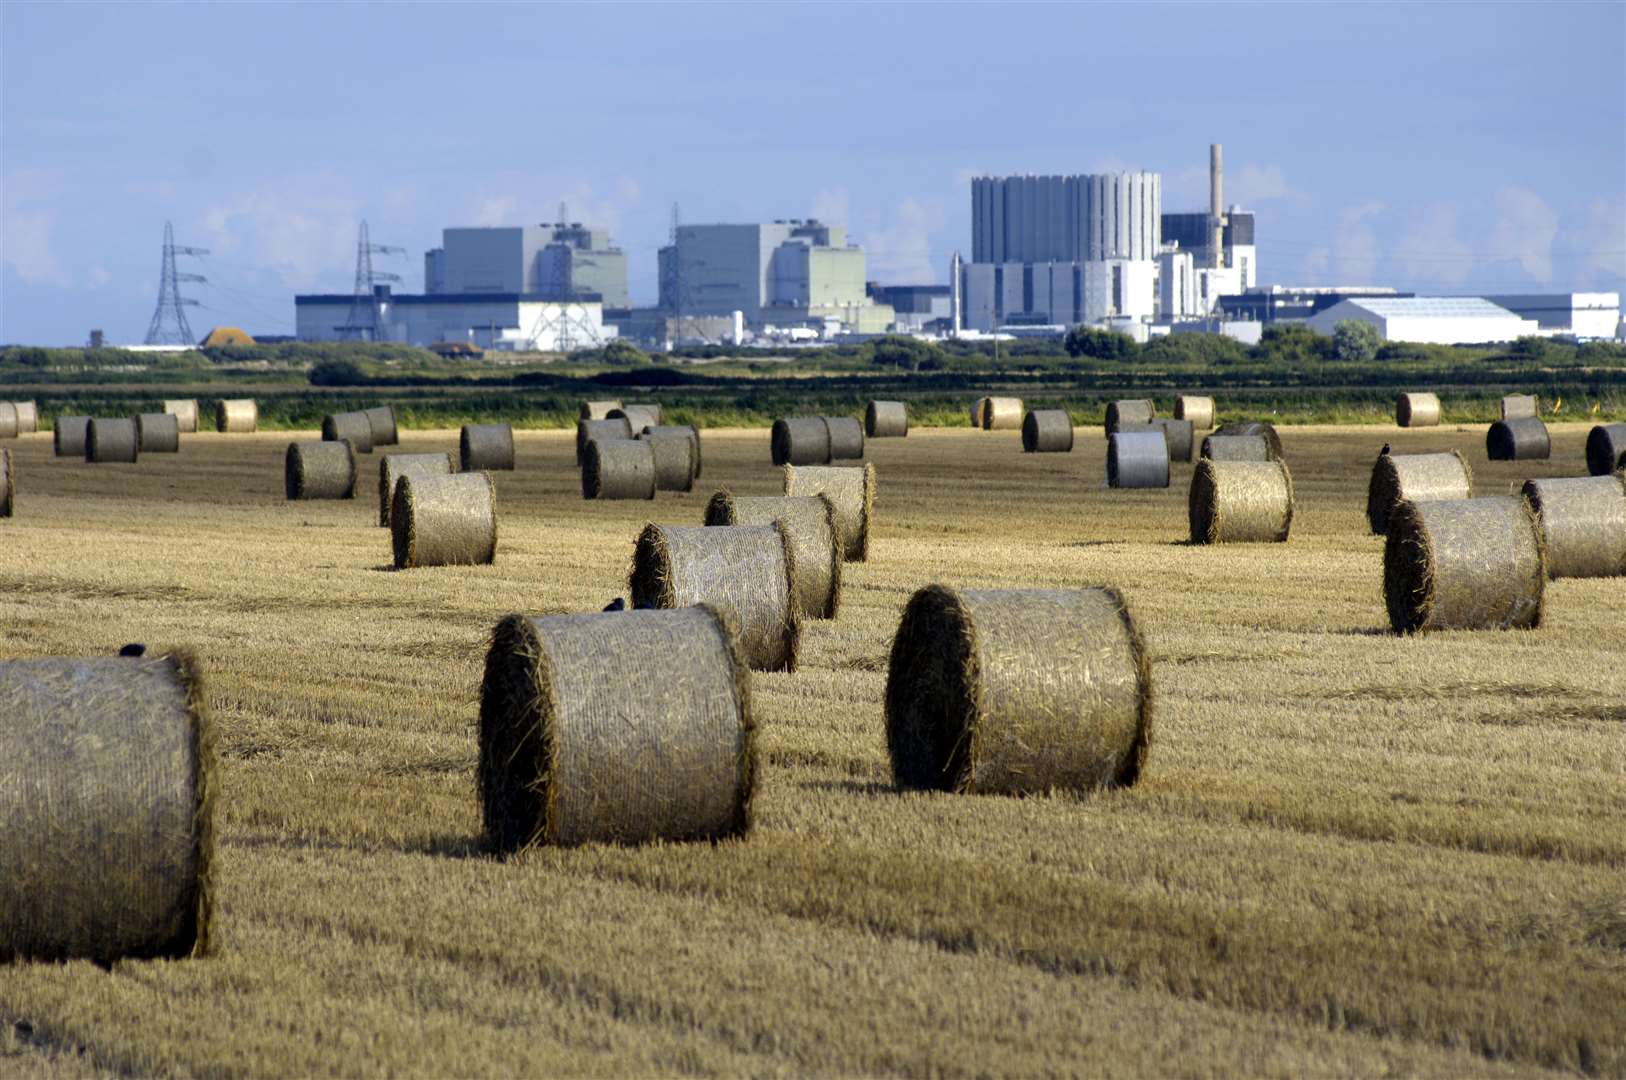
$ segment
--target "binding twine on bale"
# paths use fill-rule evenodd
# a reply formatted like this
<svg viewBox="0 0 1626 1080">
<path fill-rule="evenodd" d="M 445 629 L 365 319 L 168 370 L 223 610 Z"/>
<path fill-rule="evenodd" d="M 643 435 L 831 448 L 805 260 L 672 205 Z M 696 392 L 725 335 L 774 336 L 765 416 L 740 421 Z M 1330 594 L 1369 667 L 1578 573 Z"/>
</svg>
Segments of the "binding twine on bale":
<svg viewBox="0 0 1626 1080">
<path fill-rule="evenodd" d="M 1191 543 L 1198 544 L 1249 542 L 1284 542 L 1288 539 L 1295 508 L 1293 484 L 1286 464 L 1280 461 L 1258 462 L 1202 460 L 1195 469 L 1189 494 L 1188 511 Z"/>
<path fill-rule="evenodd" d="M 356 453 L 371 453 L 373 444 L 373 426 L 367 414 L 359 411 L 325 415 L 321 427 L 322 441 L 348 441 Z"/>
<path fill-rule="evenodd" d="M 53 432 L 54 456 L 84 458 L 89 425 L 91 418 L 87 416 L 59 416 L 55 419 Z"/>
<path fill-rule="evenodd" d="M 579 420 L 608 420 L 611 410 L 623 410 L 623 402 L 617 399 L 582 401 L 579 408 Z"/>
<path fill-rule="evenodd" d="M 858 460 L 864 457 L 864 428 L 858 420 L 848 417 L 827 417 L 820 417 L 828 429 L 831 460 Z"/>
<path fill-rule="evenodd" d="M 1030 410 L 1024 419 L 1022 427 L 1022 443 L 1024 452 L 1032 453 L 1049 452 L 1069 452 L 1073 449 L 1074 433 L 1071 418 L 1067 410 Z"/>
<path fill-rule="evenodd" d="M 49 658 L 0 662 L 0 821 L 0 866 L 0 963 L 87 959 L 106 966 L 120 960 L 205 955 L 211 946 L 214 770 L 211 727 L 195 662 L 184 653 L 153 657 Z"/>
<path fill-rule="evenodd" d="M 196 399 L 166 399 L 163 403 L 163 411 L 176 417 L 180 432 L 184 434 L 196 433 L 198 429 L 199 408 Z"/>
<path fill-rule="evenodd" d="M 1549 458 L 1551 453 L 1551 441 L 1546 425 L 1539 417 L 1531 417 L 1499 421 L 1491 425 L 1486 440 L 1487 457 L 1491 460 L 1544 460 Z"/>
<path fill-rule="evenodd" d="M 1152 734 L 1153 693 L 1147 654 L 1121 594 L 1110 588 L 1066 589 L 957 590 L 934 584 L 916 592 L 907 606 L 892 644 L 886 693 L 887 743 L 897 786 L 978 794 L 1028 795 L 1060 790 L 1078 792 L 1133 784 L 1143 772 Z"/>
<path fill-rule="evenodd" d="M 800 643 L 800 607 L 795 591 L 797 576 L 794 545 L 785 527 L 777 523 L 767 526 L 736 526 L 725 528 L 647 525 L 637 540 L 628 587 L 635 606 L 667 609 L 709 604 L 723 614 L 736 632 L 740 658 L 752 669 L 768 671 L 795 671 Z"/>
<path fill-rule="evenodd" d="M 1394 507 L 1402 500 L 1416 502 L 1469 499 L 1472 492 L 1471 469 L 1459 451 L 1442 453 L 1399 455 L 1381 453 L 1374 464 L 1369 483 L 1366 512 L 1371 532 L 1379 535 L 1387 533 L 1389 519 Z"/>
<path fill-rule="evenodd" d="M 639 435 L 647 436 L 653 433 L 664 435 L 681 435 L 691 442 L 691 458 L 693 466 L 692 479 L 699 479 L 702 473 L 701 442 L 698 428 L 692 425 L 663 425 L 659 426 L 646 426 Z"/>
<path fill-rule="evenodd" d="M 654 499 L 656 491 L 656 465 L 653 446 L 646 440 L 598 438 L 588 441 L 582 467 L 582 484 L 583 498 L 589 500 Z"/>
<path fill-rule="evenodd" d="M 638 438 L 650 447 L 654 464 L 655 487 L 659 490 L 686 492 L 692 490 L 695 475 L 694 454 L 695 441 L 690 432 L 681 429 L 659 428 L 648 428 Z"/>
<path fill-rule="evenodd" d="M 460 472 L 488 471 L 512 471 L 515 467 L 515 454 L 512 428 L 509 423 L 483 425 L 463 425 L 460 435 Z"/>
<path fill-rule="evenodd" d="M 1521 491 L 1539 521 L 1547 557 L 1547 571 L 1550 578 L 1612 577 L 1626 575 L 1626 474 L 1618 473 L 1603 476 L 1526 481 Z"/>
<path fill-rule="evenodd" d="M 92 463 L 134 463 L 138 460 L 139 443 L 135 420 L 120 418 L 116 419 L 94 418 L 89 422 L 85 438 L 85 461 Z"/>
<path fill-rule="evenodd" d="M 744 834 L 750 829 L 756 758 L 748 674 L 725 615 L 706 605 L 671 610 L 506 618 L 493 630 L 481 693 L 478 784 L 486 842 L 504 855 L 535 845 L 710 840 Z"/>
<path fill-rule="evenodd" d="M 776 419 L 771 430 L 770 442 L 771 458 L 774 465 L 826 465 L 831 461 L 830 428 L 820 417 Z"/>
<path fill-rule="evenodd" d="M 1109 435 L 1106 461 L 1107 483 L 1110 488 L 1165 488 L 1169 486 L 1170 465 L 1167 443 L 1162 430 L 1132 431 L 1119 430 Z"/>
<path fill-rule="evenodd" d="M 895 401 L 870 401 L 866 407 L 865 420 L 865 432 L 868 438 L 897 437 L 907 437 L 909 422 L 908 410 L 905 402 Z"/>
<path fill-rule="evenodd" d="M 372 447 L 399 445 L 398 428 L 393 406 L 384 405 L 362 410 L 369 423 Z"/>
<path fill-rule="evenodd" d="M 449 452 L 383 455 L 379 462 L 379 486 L 380 526 L 389 528 L 391 501 L 400 477 L 407 475 L 422 477 L 451 475 L 455 470 L 455 464 Z"/>
<path fill-rule="evenodd" d="M 584 460 L 586 443 L 596 438 L 619 439 L 629 439 L 634 436 L 629 423 L 623 415 L 612 419 L 581 419 L 577 421 L 576 442 L 576 459 L 579 466 Z"/>
<path fill-rule="evenodd" d="M 1384 558 L 1384 591 L 1391 627 L 1401 633 L 1439 629 L 1533 628 L 1540 625 L 1546 575 L 1544 540 L 1534 514 L 1523 498 L 1517 496 L 1415 503 L 1402 501 L 1391 513 Z"/>
<path fill-rule="evenodd" d="M 1154 420 L 1152 425 L 1161 429 L 1164 435 L 1171 461 L 1191 462 L 1194 443 L 1194 424 L 1188 420 L 1163 418 Z"/>
<path fill-rule="evenodd" d="M 357 475 L 357 468 L 353 448 L 347 439 L 290 443 L 285 454 L 285 491 L 287 500 L 340 500 L 354 498 Z"/>
<path fill-rule="evenodd" d="M 485 472 L 432 476 L 401 475 L 391 499 L 391 529 L 395 568 L 493 564 L 497 541 L 497 522 L 494 480 Z"/>
<path fill-rule="evenodd" d="M 704 522 L 705 526 L 764 526 L 778 524 L 783 527 L 794 549 L 795 563 L 795 590 L 801 614 L 814 619 L 834 619 L 839 607 L 843 554 L 834 506 L 827 495 L 744 497 L 722 490 L 713 495 L 706 508 Z"/>
<path fill-rule="evenodd" d="M 1500 402 L 1500 418 L 1505 421 L 1539 416 L 1539 403 L 1536 395 L 1505 395 Z"/>
<path fill-rule="evenodd" d="M 988 430 L 1020 430 L 1025 414 L 1023 399 L 1011 397 L 989 397 L 983 415 L 983 429 Z"/>
<path fill-rule="evenodd" d="M 1195 429 L 1209 429 L 1213 427 L 1215 414 L 1215 404 L 1212 397 L 1205 396 L 1181 395 L 1175 399 L 1174 418 L 1190 421 Z"/>
<path fill-rule="evenodd" d="M 861 467 L 818 466 L 802 467 L 786 466 L 784 471 L 783 494 L 789 496 L 827 495 L 834 508 L 845 561 L 867 561 L 876 490 L 876 475 L 872 464 Z"/>
<path fill-rule="evenodd" d="M 1586 446 L 1586 455 L 1589 473 L 1594 476 L 1602 476 L 1626 467 L 1626 422 L 1604 425 L 1597 425 L 1590 430 Z"/>
<path fill-rule="evenodd" d="M 622 417 L 628 421 L 632 432 L 636 433 L 649 426 L 662 426 L 662 407 L 657 403 L 625 403 L 618 408 L 609 410 L 606 418 Z"/>
<path fill-rule="evenodd" d="M 1398 396 L 1396 404 L 1396 417 L 1398 426 L 1406 428 L 1432 426 L 1438 426 L 1441 418 L 1441 406 L 1437 395 L 1430 393 L 1403 393 Z"/>
<path fill-rule="evenodd" d="M 171 414 L 163 413 L 143 413 L 135 418 L 139 453 L 178 453 L 180 446 L 180 429 L 178 418 Z"/>
<path fill-rule="evenodd" d="M 253 433 L 257 428 L 258 414 L 257 403 L 251 399 L 230 399 L 218 401 L 216 405 L 216 430 L 221 433 Z"/>
<path fill-rule="evenodd" d="M 1109 436 L 1130 424 L 1150 425 L 1155 417 L 1155 405 L 1150 399 L 1130 399 L 1110 402 L 1107 406 L 1105 416 L 1105 434 Z"/>
<path fill-rule="evenodd" d="M 0 449 L 0 517 L 12 517 L 14 513 L 15 497 L 15 476 L 13 460 L 9 449 Z"/>
</svg>

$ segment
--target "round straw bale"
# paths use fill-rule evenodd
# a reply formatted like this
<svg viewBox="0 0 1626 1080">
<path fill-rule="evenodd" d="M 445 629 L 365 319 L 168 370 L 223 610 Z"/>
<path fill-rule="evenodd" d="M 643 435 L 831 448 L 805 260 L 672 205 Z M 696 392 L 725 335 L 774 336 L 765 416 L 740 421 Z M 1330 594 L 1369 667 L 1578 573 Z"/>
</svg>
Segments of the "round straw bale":
<svg viewBox="0 0 1626 1080">
<path fill-rule="evenodd" d="M 587 442 L 582 467 L 582 487 L 584 499 L 654 499 L 657 486 L 655 452 L 652 444 L 646 440 L 595 438 Z"/>
<path fill-rule="evenodd" d="M 252 433 L 257 430 L 258 412 L 257 403 L 251 399 L 219 400 L 216 404 L 216 428 L 219 433 Z"/>
<path fill-rule="evenodd" d="M 607 418 L 623 417 L 628 421 L 632 431 L 637 433 L 647 426 L 662 426 L 662 407 L 654 403 L 626 403 L 617 408 L 608 411 Z"/>
<path fill-rule="evenodd" d="M 694 440 L 688 431 L 651 427 L 638 437 L 650 446 L 653 456 L 655 472 L 655 485 L 657 490 L 686 492 L 692 490 L 694 479 Z"/>
<path fill-rule="evenodd" d="M 76 457 L 81 459 L 84 455 L 89 423 L 91 418 L 87 416 L 58 416 L 54 422 L 54 454 L 58 457 Z"/>
<path fill-rule="evenodd" d="M 1110 402 L 1106 408 L 1105 425 L 1105 433 L 1109 436 L 1126 424 L 1150 424 L 1155 416 L 1155 405 L 1150 399 L 1130 399 Z"/>
<path fill-rule="evenodd" d="M 1486 445 L 1487 455 L 1490 460 L 1544 460 L 1550 458 L 1551 442 L 1545 423 L 1538 417 L 1532 416 L 1517 419 L 1498 421 L 1492 424 L 1487 434 Z"/>
<path fill-rule="evenodd" d="M 1500 404 L 1501 420 L 1509 420 L 1535 417 L 1539 415 L 1539 405 L 1538 398 L 1534 395 L 1506 395 L 1501 400 Z"/>
<path fill-rule="evenodd" d="M 122 959 L 201 956 L 209 951 L 213 904 L 211 876 L 214 763 L 205 700 L 194 661 L 184 654 L 147 657 L 52 658 L 0 661 L 0 864 L 0 962 L 87 959 L 106 965 Z"/>
<path fill-rule="evenodd" d="M 783 492 L 786 496 L 809 496 L 821 494 L 828 496 L 835 510 L 845 561 L 867 561 L 876 492 L 876 476 L 872 464 L 861 467 L 853 466 L 785 466 Z"/>
<path fill-rule="evenodd" d="M 848 417 L 821 417 L 829 432 L 830 460 L 861 460 L 864 455 L 864 432 L 862 424 L 856 419 Z"/>
<path fill-rule="evenodd" d="M 455 472 L 455 463 L 450 452 L 409 454 L 387 454 L 380 457 L 379 464 L 379 486 L 380 526 L 389 527 L 391 502 L 400 476 L 409 475 L 421 477 L 450 475 Z"/>
<path fill-rule="evenodd" d="M 989 397 L 983 416 L 983 426 L 985 430 L 1020 430 L 1025 414 L 1022 398 L 1006 397 Z"/>
<path fill-rule="evenodd" d="M 1546 574 L 1544 542 L 1535 515 L 1523 498 L 1516 496 L 1398 504 L 1391 514 L 1384 559 L 1385 601 L 1393 630 L 1406 633 L 1430 629 L 1478 629 L 1534 627 L 1540 624 Z"/>
<path fill-rule="evenodd" d="M 622 843 L 718 839 L 748 832 L 756 764 L 748 675 L 724 615 L 709 606 L 665 610 L 506 618 L 493 631 L 481 693 L 478 783 L 486 841 L 495 852 L 509 853 L 537 844 Z"/>
<path fill-rule="evenodd" d="M 970 417 L 972 427 L 979 430 L 985 428 L 985 420 L 990 400 L 988 397 L 982 397 L 975 400 L 971 408 Z"/>
<path fill-rule="evenodd" d="M 321 432 L 323 441 L 348 441 L 356 453 L 370 453 L 372 449 L 373 426 L 366 412 L 352 411 L 326 415 L 322 421 Z"/>
<path fill-rule="evenodd" d="M 85 441 L 85 461 L 93 463 L 134 463 L 138 460 L 139 444 L 135 420 L 126 418 L 92 418 L 88 426 Z"/>
<path fill-rule="evenodd" d="M 906 437 L 908 433 L 909 416 L 906 404 L 900 401 L 877 401 L 869 401 L 866 407 L 865 420 L 865 432 L 868 438 L 894 437 Z"/>
<path fill-rule="evenodd" d="M 354 498 L 357 476 L 357 469 L 353 447 L 347 439 L 290 443 L 285 454 L 285 491 L 287 500 L 337 500 Z"/>
<path fill-rule="evenodd" d="M 822 418 L 816 417 L 776 419 L 771 430 L 770 448 L 773 465 L 822 465 L 831 462 L 830 429 Z"/>
<path fill-rule="evenodd" d="M 479 425 L 463 425 L 460 435 L 460 472 L 486 471 L 512 471 L 515 467 L 515 455 L 512 428 L 509 423 Z"/>
<path fill-rule="evenodd" d="M 623 415 L 612 419 L 579 419 L 577 423 L 576 440 L 576 457 L 578 465 L 583 463 L 586 443 L 595 438 L 630 439 L 634 436 L 629 423 Z"/>
<path fill-rule="evenodd" d="M 1589 473 L 1594 476 L 1601 476 L 1626 467 L 1626 422 L 1594 426 L 1589 433 L 1586 448 L 1586 455 Z"/>
<path fill-rule="evenodd" d="M 1213 434 L 1205 437 L 1201 445 L 1200 458 L 1222 461 L 1264 461 L 1275 460 L 1268 442 L 1260 435 L 1223 435 Z"/>
<path fill-rule="evenodd" d="M 13 460 L 9 449 L 0 449 L 0 517 L 10 517 L 14 515 L 15 495 L 15 476 Z"/>
<path fill-rule="evenodd" d="M 1545 545 L 1548 575 L 1552 578 L 1571 577 L 1608 577 L 1626 575 L 1626 474 L 1619 473 L 1595 477 L 1530 480 L 1523 485 L 1523 495 L 1537 515 Z"/>
<path fill-rule="evenodd" d="M 1169 486 L 1170 464 L 1167 442 L 1161 430 L 1145 431 L 1116 431 L 1109 437 L 1106 462 L 1108 486 L 1114 488 L 1165 488 Z"/>
<path fill-rule="evenodd" d="M 611 410 L 621 410 L 625 407 L 620 399 L 608 399 L 606 400 L 593 400 L 581 402 L 579 409 L 579 420 L 601 420 L 608 419 Z"/>
<path fill-rule="evenodd" d="M 1271 460 L 1283 458 L 1283 446 L 1277 431 L 1272 424 L 1261 422 L 1235 422 L 1223 425 L 1216 429 L 1214 434 L 1221 436 L 1251 435 L 1264 438 L 1269 446 Z"/>
<path fill-rule="evenodd" d="M 13 403 L 0 401 L 0 438 L 7 439 L 15 438 L 19 435 L 18 413 Z"/>
<path fill-rule="evenodd" d="M 1031 410 L 1025 416 L 1022 427 L 1022 442 L 1024 452 L 1069 452 L 1073 449 L 1074 433 L 1071 417 L 1066 410 L 1057 409 Z"/>
<path fill-rule="evenodd" d="M 184 434 L 196 433 L 198 430 L 199 414 L 198 402 L 194 399 L 166 399 L 163 403 L 163 412 L 176 416 L 180 432 Z"/>
<path fill-rule="evenodd" d="M 1059 790 L 1079 792 L 1134 783 L 1142 773 L 1152 734 L 1152 686 L 1147 655 L 1121 594 L 1111 588 L 957 590 L 934 584 L 916 592 L 907 605 L 892 645 L 885 701 L 887 740 L 895 781 L 899 786 L 980 794 L 1026 795 Z"/>
<path fill-rule="evenodd" d="M 839 606 L 843 557 L 839 528 L 833 504 L 827 495 L 749 497 L 735 496 L 724 490 L 715 493 L 707 505 L 704 522 L 708 526 L 760 526 L 778 524 L 784 527 L 794 549 L 796 577 L 795 587 L 801 613 L 810 618 L 834 619 Z"/>
<path fill-rule="evenodd" d="M 401 475 L 391 499 L 391 531 L 396 569 L 450 565 L 493 564 L 497 542 L 496 496 L 494 482 L 487 472 L 419 476 Z"/>
<path fill-rule="evenodd" d="M 693 479 L 699 479 L 702 472 L 701 447 L 701 440 L 698 428 L 692 425 L 662 425 L 658 426 L 646 426 L 640 434 L 647 435 L 651 433 L 676 434 L 681 434 L 690 440 L 692 447 Z"/>
<path fill-rule="evenodd" d="M 1472 492 L 1471 469 L 1459 451 L 1441 453 L 1400 455 L 1381 453 L 1374 464 L 1369 483 L 1366 512 L 1372 534 L 1386 534 L 1391 511 L 1403 500 L 1417 502 L 1468 499 Z"/>
<path fill-rule="evenodd" d="M 1154 425 L 1163 431 L 1171 460 L 1189 463 L 1192 459 L 1192 453 L 1194 446 L 1194 425 L 1190 420 L 1161 418 L 1153 421 Z"/>
<path fill-rule="evenodd" d="M 647 525 L 638 539 L 628 586 L 635 606 L 675 608 L 704 604 L 717 608 L 736 630 L 740 658 L 753 670 L 795 671 L 800 641 L 800 607 L 795 589 L 796 575 L 794 547 L 786 529 L 778 523 L 766 526 L 737 526 L 726 528 Z"/>
<path fill-rule="evenodd" d="M 1195 429 L 1209 429 L 1214 426 L 1215 408 L 1214 398 L 1207 396 L 1181 395 L 1175 399 L 1174 418 L 1190 421 Z"/>
<path fill-rule="evenodd" d="M 38 431 L 38 411 L 36 401 L 19 401 L 12 403 L 16 413 L 18 435 L 31 434 Z"/>
<path fill-rule="evenodd" d="M 1222 461 L 1202 460 L 1196 466 L 1189 494 L 1188 511 L 1191 543 L 1196 544 L 1243 542 L 1286 542 L 1293 518 L 1295 502 L 1292 480 L 1285 462 Z"/>
<path fill-rule="evenodd" d="M 369 422 L 371 437 L 371 446 L 375 447 L 399 444 L 398 427 L 393 407 L 388 404 L 362 410 Z"/>
<path fill-rule="evenodd" d="M 142 413 L 135 418 L 139 453 L 178 453 L 180 446 L 180 429 L 177 417 L 166 413 Z"/>
<path fill-rule="evenodd" d="M 1396 409 L 1397 426 L 1408 428 L 1415 427 L 1438 426 L 1441 418 L 1441 404 L 1435 393 L 1403 393 L 1397 396 Z"/>
</svg>

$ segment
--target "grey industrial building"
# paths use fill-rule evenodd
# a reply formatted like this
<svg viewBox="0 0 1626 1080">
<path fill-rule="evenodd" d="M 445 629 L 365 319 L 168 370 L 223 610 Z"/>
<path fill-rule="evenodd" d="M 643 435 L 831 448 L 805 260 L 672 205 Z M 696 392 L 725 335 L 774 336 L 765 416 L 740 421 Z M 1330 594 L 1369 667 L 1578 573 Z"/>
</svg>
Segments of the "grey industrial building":
<svg viewBox="0 0 1626 1080">
<path fill-rule="evenodd" d="M 1219 298 L 1217 311 L 1220 317 L 1227 320 L 1258 322 L 1264 324 L 1285 320 L 1301 320 L 1308 319 L 1346 299 L 1379 298 L 1410 298 L 1416 294 L 1386 287 L 1356 286 L 1299 287 L 1271 285 L 1246 289 L 1237 295 L 1226 295 Z"/>
<path fill-rule="evenodd" d="M 869 281 L 866 286 L 867 295 L 877 304 L 889 307 L 893 312 L 893 329 L 899 332 L 915 333 L 926 332 L 948 332 L 952 316 L 952 298 L 950 285 L 892 285 Z"/>
<path fill-rule="evenodd" d="M 629 304 L 627 255 L 612 245 L 607 232 L 577 223 L 558 223 L 527 226 L 444 228 L 442 245 L 425 254 L 425 294 L 501 294 L 530 296 L 552 301 L 601 301 L 606 307 L 623 308 Z"/>
</svg>

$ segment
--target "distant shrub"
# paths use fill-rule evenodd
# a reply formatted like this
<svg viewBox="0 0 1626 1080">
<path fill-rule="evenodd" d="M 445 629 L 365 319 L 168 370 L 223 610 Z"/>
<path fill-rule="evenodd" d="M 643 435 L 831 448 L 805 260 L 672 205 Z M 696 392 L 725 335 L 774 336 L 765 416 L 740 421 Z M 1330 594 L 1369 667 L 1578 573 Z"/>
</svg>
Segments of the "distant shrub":
<svg viewBox="0 0 1626 1080">
<path fill-rule="evenodd" d="M 349 359 L 320 360 L 311 367 L 308 378 L 311 385 L 326 387 L 343 387 L 364 385 L 368 380 L 368 376 L 359 364 Z"/>
<path fill-rule="evenodd" d="M 1333 353 L 1338 360 L 1346 362 L 1369 362 L 1375 358 L 1383 340 L 1376 328 L 1365 321 L 1354 319 L 1344 319 L 1335 324 L 1333 336 Z"/>
<path fill-rule="evenodd" d="M 1078 325 L 1069 330 L 1063 340 L 1063 346 L 1068 355 L 1074 357 L 1087 357 L 1105 360 L 1120 360 L 1136 356 L 1137 346 L 1133 338 L 1126 334 L 1114 331 L 1104 330 Z"/>
</svg>

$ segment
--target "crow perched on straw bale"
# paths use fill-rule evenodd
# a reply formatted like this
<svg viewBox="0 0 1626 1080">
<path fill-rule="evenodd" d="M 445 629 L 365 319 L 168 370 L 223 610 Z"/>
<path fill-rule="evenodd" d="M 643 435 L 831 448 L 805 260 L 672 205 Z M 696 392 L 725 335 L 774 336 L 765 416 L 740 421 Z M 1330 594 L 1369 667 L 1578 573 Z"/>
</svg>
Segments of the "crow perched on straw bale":
<svg viewBox="0 0 1626 1080">
<path fill-rule="evenodd" d="M 140 657 L 144 656 L 146 652 L 146 648 L 145 644 L 139 643 L 129 643 L 120 648 L 118 655 L 122 657 Z"/>
</svg>

